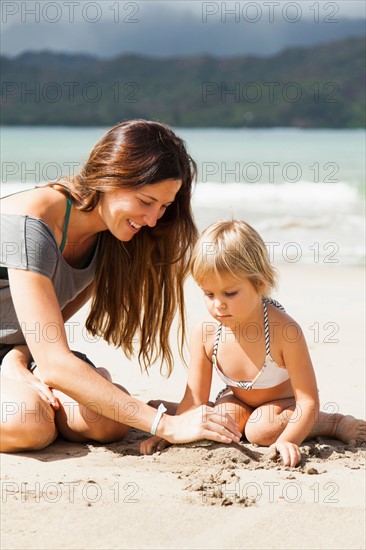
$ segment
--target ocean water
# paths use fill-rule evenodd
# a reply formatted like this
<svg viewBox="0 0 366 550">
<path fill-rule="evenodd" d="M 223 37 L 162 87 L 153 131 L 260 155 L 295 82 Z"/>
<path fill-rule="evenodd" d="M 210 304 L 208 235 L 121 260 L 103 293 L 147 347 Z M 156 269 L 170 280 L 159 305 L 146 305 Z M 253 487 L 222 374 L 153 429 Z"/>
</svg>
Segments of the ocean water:
<svg viewBox="0 0 366 550">
<path fill-rule="evenodd" d="M 361 129 L 348 130 L 306 129 L 189 129 L 179 128 L 175 131 L 186 141 L 189 152 L 197 163 L 198 175 L 193 198 L 193 208 L 198 226 L 202 229 L 216 220 L 238 218 L 248 221 L 260 232 L 266 242 L 272 260 L 276 265 L 284 262 L 309 264 L 329 263 L 337 265 L 363 265 L 365 255 L 365 131 Z M 2 195 L 76 173 L 86 160 L 92 147 L 105 132 L 103 128 L 31 127 L 1 127 L 1 191 Z"/>
</svg>

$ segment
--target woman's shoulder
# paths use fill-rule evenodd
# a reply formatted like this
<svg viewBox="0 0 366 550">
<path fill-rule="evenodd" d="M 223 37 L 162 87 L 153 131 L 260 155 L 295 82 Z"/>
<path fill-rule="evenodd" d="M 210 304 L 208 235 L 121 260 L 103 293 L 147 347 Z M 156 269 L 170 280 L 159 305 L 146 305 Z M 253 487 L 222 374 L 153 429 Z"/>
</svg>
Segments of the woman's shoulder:
<svg viewBox="0 0 366 550">
<path fill-rule="evenodd" d="M 48 227 L 54 237 L 62 231 L 65 215 L 66 201 L 65 196 L 51 187 L 46 186 L 29 190 L 5 197 L 1 200 L 1 210 L 2 214 L 9 215 L 28 217 L 33 219 L 35 223 L 42 222 Z"/>
<path fill-rule="evenodd" d="M 1 214 L 1 220 L 0 243 L 0 266 L 7 268 L 13 268 L 29 270 L 43 274 L 51 277 L 59 256 L 59 252 L 56 240 L 48 225 L 40 219 L 20 214 Z"/>
<path fill-rule="evenodd" d="M 64 213 L 66 200 L 63 194 L 49 186 L 35 188 L 6 196 L 1 199 L 1 211 L 5 214 L 15 214 L 34 217 L 42 219 L 47 223 L 52 220 L 55 215 L 59 211 Z"/>
</svg>

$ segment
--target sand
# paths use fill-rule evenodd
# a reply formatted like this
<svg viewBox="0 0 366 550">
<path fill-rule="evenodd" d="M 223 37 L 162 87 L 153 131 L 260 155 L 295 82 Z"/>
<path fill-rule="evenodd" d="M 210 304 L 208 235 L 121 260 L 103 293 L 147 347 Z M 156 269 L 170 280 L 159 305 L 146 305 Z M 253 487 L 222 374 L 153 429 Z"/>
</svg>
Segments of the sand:
<svg viewBox="0 0 366 550">
<path fill-rule="evenodd" d="M 42 452 L 1 455 L 2 505 L 2 549 L 138 549 L 142 548 L 211 549 L 365 549 L 365 447 L 353 447 L 322 437 L 302 444 L 302 463 L 296 468 L 286 468 L 266 456 L 266 449 L 243 443 L 228 446 L 211 443 L 207 441 L 172 447 L 151 456 L 140 456 L 139 445 L 145 434 L 133 429 L 125 440 L 111 444 L 73 444 L 60 439 Z M 280 290 L 277 296 L 303 328 L 315 366 L 322 405 L 330 412 L 338 411 L 365 417 L 364 326 L 363 290 L 364 274 L 363 269 L 320 264 L 307 266 L 280 265 Z M 184 390 L 186 371 L 177 356 L 175 371 L 169 380 L 162 379 L 157 368 L 153 368 L 149 377 L 140 374 L 138 366 L 104 343 L 88 341 L 81 328 L 85 309 L 72 319 L 69 332 L 71 347 L 85 352 L 96 363 L 109 369 L 115 381 L 127 387 L 132 394 L 144 401 L 154 398 L 179 400 Z M 186 293 L 189 326 L 205 313 L 203 301 L 196 286 L 189 280 Z M 212 394 L 222 387 L 215 378 Z"/>
</svg>

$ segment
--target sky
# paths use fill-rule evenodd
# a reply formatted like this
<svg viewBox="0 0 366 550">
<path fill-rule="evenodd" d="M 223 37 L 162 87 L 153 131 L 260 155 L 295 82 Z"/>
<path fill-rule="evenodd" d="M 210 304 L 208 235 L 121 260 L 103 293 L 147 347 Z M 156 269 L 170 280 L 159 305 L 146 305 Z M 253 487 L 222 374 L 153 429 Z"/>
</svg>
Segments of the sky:
<svg viewBox="0 0 366 550">
<path fill-rule="evenodd" d="M 75 0 L 1 1 L 1 54 L 13 57 L 29 50 L 34 51 L 50 50 L 59 52 L 92 54 L 101 57 L 112 57 L 125 53 L 136 53 L 163 57 L 205 54 L 227 56 L 249 54 L 267 55 L 276 53 L 285 47 L 296 45 L 309 45 L 364 33 L 366 3 L 362 0 L 349 0 L 336 2 L 307 0 L 289 2 L 284 0 L 268 1 L 173 1 L 135 0 L 131 1 L 105 0 L 101 1 Z"/>
</svg>

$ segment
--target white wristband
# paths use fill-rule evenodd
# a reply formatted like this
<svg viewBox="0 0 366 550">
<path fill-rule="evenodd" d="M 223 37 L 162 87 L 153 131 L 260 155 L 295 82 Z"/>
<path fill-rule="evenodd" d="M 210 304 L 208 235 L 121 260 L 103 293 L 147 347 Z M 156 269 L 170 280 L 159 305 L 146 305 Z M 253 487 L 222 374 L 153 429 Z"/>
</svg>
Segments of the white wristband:
<svg viewBox="0 0 366 550">
<path fill-rule="evenodd" d="M 155 418 L 151 428 L 151 432 L 149 432 L 153 435 L 156 435 L 156 431 L 159 423 L 162 416 L 167 410 L 165 406 L 161 403 L 158 408 L 158 411 Z"/>
</svg>

